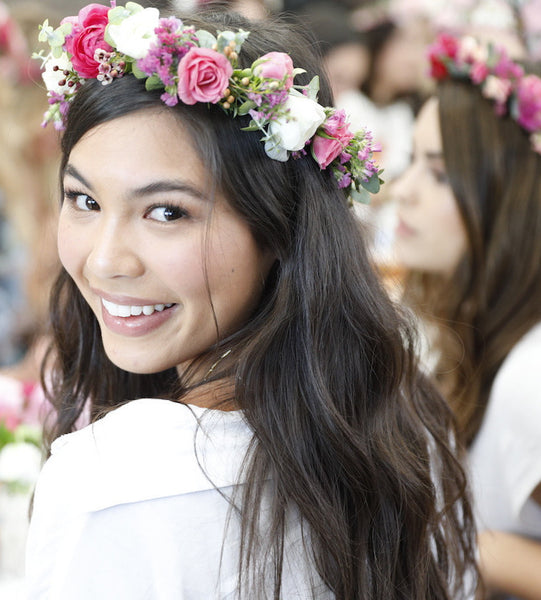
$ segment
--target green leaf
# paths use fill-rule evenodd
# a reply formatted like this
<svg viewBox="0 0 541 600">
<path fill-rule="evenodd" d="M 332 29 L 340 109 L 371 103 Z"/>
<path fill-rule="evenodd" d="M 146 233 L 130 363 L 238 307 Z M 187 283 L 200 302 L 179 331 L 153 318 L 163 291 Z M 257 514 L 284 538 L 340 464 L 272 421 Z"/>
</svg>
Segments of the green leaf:
<svg viewBox="0 0 541 600">
<path fill-rule="evenodd" d="M 156 75 L 152 75 L 152 76 L 147 78 L 145 82 L 145 87 L 147 91 L 150 91 L 164 88 L 164 85 L 160 78 Z"/>
<path fill-rule="evenodd" d="M 239 115 L 243 115 L 248 114 L 248 112 L 257 106 L 256 103 L 251 100 L 248 100 L 242 104 L 238 109 L 238 113 Z"/>
<path fill-rule="evenodd" d="M 198 40 L 200 48 L 213 48 L 214 45 L 217 44 L 217 40 L 210 32 L 203 30 L 196 31 L 196 36 Z"/>
<path fill-rule="evenodd" d="M 2 449 L 6 444 L 14 442 L 14 433 L 8 429 L 4 422 L 5 421 L 0 421 L 0 449 Z"/>
<path fill-rule="evenodd" d="M 217 51 L 222 52 L 227 45 L 232 41 L 234 41 L 236 46 L 235 33 L 231 31 L 225 31 L 223 32 L 219 32 L 216 42 L 217 44 Z"/>
<path fill-rule="evenodd" d="M 242 131 L 257 131 L 261 129 L 256 122 L 257 121 L 251 120 L 248 126 L 241 128 Z"/>
<path fill-rule="evenodd" d="M 130 64 L 132 68 L 132 72 L 135 77 L 139 79 L 143 79 L 147 77 L 148 75 L 141 70 L 137 65 L 136 61 Z"/>
<path fill-rule="evenodd" d="M 370 194 L 365 190 L 364 189 L 360 191 L 360 192 L 352 188 L 349 195 L 350 195 L 351 199 L 358 203 L 369 204 L 370 202 Z"/>
<path fill-rule="evenodd" d="M 317 95 L 319 91 L 319 76 L 315 76 L 310 82 L 308 86 L 308 97 L 313 100 L 316 101 L 317 99 Z"/>
<path fill-rule="evenodd" d="M 380 180 L 378 174 L 374 173 L 367 181 L 361 181 L 361 184 L 364 189 L 373 194 L 379 193 L 380 187 Z"/>
</svg>

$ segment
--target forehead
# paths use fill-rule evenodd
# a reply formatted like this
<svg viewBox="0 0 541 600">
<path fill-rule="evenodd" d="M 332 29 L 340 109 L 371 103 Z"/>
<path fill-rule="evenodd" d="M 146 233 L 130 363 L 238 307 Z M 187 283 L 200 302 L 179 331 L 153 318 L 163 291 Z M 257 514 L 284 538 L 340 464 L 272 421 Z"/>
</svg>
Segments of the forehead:
<svg viewBox="0 0 541 600">
<path fill-rule="evenodd" d="M 169 109 L 140 110 L 117 118 L 98 125 L 84 134 L 70 151 L 69 162 L 81 169 L 86 169 L 105 174 L 116 170 L 119 175 L 128 171 L 134 179 L 144 175 L 178 172 L 189 174 L 196 178 L 204 177 L 204 167 L 189 130 Z"/>
<path fill-rule="evenodd" d="M 424 104 L 420 111 L 416 121 L 414 133 L 414 144 L 417 149 L 437 153 L 442 151 L 441 129 L 439 124 L 438 103 L 437 98 L 432 97 Z"/>
</svg>

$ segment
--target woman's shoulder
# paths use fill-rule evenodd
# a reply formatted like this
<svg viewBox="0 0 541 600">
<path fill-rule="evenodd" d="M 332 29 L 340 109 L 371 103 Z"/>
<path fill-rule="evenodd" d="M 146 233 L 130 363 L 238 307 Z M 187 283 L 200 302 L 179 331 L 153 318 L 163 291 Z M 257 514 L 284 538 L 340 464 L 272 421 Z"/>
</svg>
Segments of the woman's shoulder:
<svg viewBox="0 0 541 600">
<path fill-rule="evenodd" d="M 496 414 L 506 415 L 505 420 L 510 419 L 508 426 L 523 425 L 531 420 L 537 425 L 537 414 L 541 419 L 541 323 L 538 323 L 525 334 L 515 345 L 502 364 L 494 380 L 490 398 L 490 410 Z"/>
<path fill-rule="evenodd" d="M 227 487 L 235 483 L 252 435 L 240 412 L 225 412 L 205 409 L 161 399 L 145 398 L 129 402 L 112 411 L 98 421 L 76 432 L 62 436 L 53 443 L 51 456 L 44 468 L 43 478 L 69 481 L 70 493 L 77 494 L 85 510 L 96 510 L 119 504 L 200 491 L 217 487 Z"/>
<path fill-rule="evenodd" d="M 509 385 L 516 387 L 519 382 L 527 383 L 531 382 L 541 383 L 541 322 L 539 322 L 526 333 L 514 346 L 502 364 L 496 376 L 494 383 L 494 387 L 501 386 L 507 387 Z"/>
</svg>

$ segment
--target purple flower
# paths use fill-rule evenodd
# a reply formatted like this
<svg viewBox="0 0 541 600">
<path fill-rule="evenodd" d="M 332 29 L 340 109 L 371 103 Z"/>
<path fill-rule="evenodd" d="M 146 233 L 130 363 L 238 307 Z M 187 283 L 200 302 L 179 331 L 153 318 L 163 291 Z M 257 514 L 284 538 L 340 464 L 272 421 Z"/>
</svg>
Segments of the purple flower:
<svg viewBox="0 0 541 600">
<path fill-rule="evenodd" d="M 164 92 L 160 97 L 161 99 L 167 106 L 172 107 L 178 104 L 178 97 L 175 95 L 173 95 L 168 92 Z"/>
<path fill-rule="evenodd" d="M 350 173 L 346 172 L 338 179 L 338 187 L 342 189 L 347 187 L 351 185 L 352 178 Z"/>
</svg>

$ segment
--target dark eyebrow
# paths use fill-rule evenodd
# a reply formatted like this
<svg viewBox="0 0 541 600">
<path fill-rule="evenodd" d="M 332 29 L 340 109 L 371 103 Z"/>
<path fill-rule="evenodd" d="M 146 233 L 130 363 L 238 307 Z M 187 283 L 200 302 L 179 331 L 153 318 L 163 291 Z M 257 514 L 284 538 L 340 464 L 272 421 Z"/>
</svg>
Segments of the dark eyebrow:
<svg viewBox="0 0 541 600">
<path fill-rule="evenodd" d="M 63 174 L 64 176 L 69 175 L 73 177 L 82 183 L 86 187 L 91 191 L 93 191 L 92 187 L 79 172 L 73 165 L 69 164 L 65 167 Z"/>
<path fill-rule="evenodd" d="M 206 200 L 206 196 L 198 189 L 185 181 L 172 179 L 170 180 L 156 181 L 135 189 L 130 190 L 127 195 L 138 198 L 154 194 L 175 191 L 189 194 L 195 198 L 202 200 Z M 68 164 L 64 170 L 64 176 L 69 175 L 80 181 L 83 185 L 91 191 L 94 191 L 92 187 L 76 168 L 72 164 Z"/>
<path fill-rule="evenodd" d="M 147 185 L 131 190 L 128 195 L 136 197 L 142 197 L 158 193 L 162 193 L 175 191 L 189 194 L 194 197 L 201 200 L 206 200 L 206 196 L 199 190 L 187 182 L 173 179 L 174 180 L 165 180 L 153 182 Z"/>
</svg>

